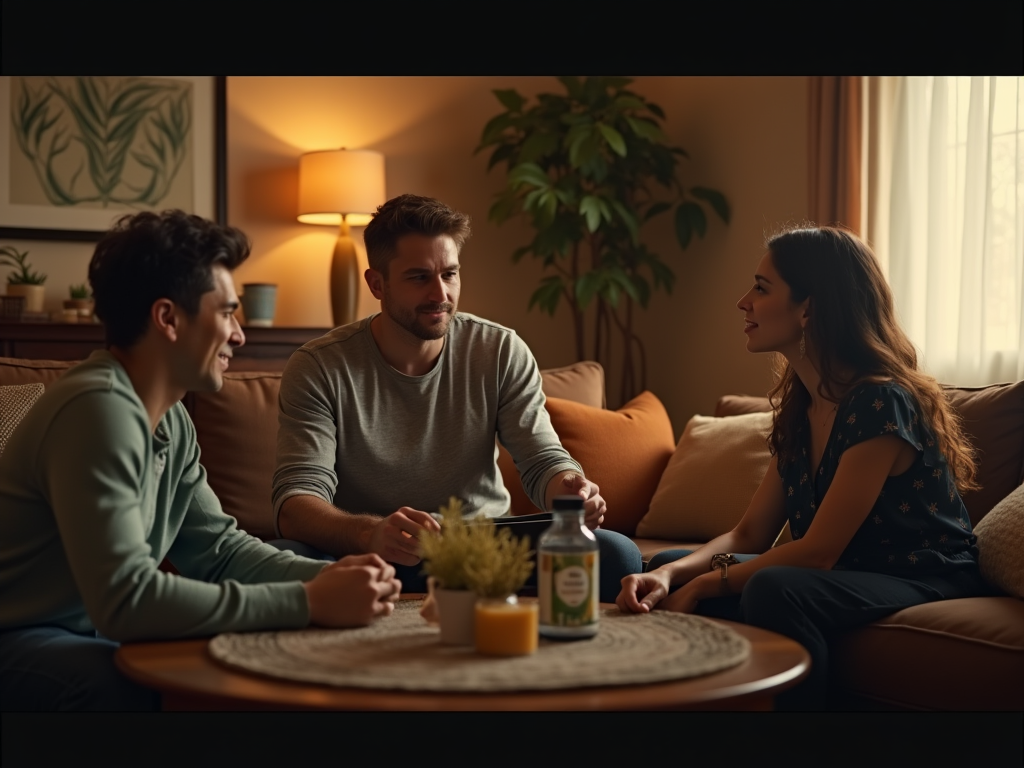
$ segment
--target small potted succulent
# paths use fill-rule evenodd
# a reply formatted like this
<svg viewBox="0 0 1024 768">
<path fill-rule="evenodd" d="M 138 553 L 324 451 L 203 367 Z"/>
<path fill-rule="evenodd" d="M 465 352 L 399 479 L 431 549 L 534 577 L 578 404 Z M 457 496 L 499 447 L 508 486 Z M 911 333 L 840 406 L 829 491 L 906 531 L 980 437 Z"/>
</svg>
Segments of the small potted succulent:
<svg viewBox="0 0 1024 768">
<path fill-rule="evenodd" d="M 27 261 L 28 251 L 21 252 L 10 246 L 1 246 L 0 251 L 0 264 L 16 268 L 8 275 L 6 295 L 24 297 L 24 312 L 42 312 L 45 292 L 44 285 L 47 279 L 47 275 L 33 271 Z"/>
<path fill-rule="evenodd" d="M 94 302 L 90 295 L 88 287 L 84 284 L 69 286 L 69 299 L 64 300 L 63 305 L 65 310 L 69 312 L 74 312 L 84 322 L 92 319 L 94 307 Z"/>
</svg>

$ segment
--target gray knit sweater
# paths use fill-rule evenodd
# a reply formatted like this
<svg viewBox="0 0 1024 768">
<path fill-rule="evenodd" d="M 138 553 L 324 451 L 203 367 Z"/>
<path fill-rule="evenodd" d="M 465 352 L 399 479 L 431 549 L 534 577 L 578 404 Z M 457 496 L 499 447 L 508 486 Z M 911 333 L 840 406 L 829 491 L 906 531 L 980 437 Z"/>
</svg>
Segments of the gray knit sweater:
<svg viewBox="0 0 1024 768">
<path fill-rule="evenodd" d="M 539 508 L 543 508 L 546 485 L 559 471 L 583 471 L 562 447 L 547 414 L 538 366 L 526 344 L 512 330 L 468 314 L 458 312 L 452 320 L 442 353 L 430 373 L 414 377 L 401 374 L 385 362 L 370 332 L 371 317 L 337 329 L 299 349 L 289 360 L 281 383 L 277 465 L 273 486 L 275 519 L 285 498 L 301 494 L 317 496 L 348 512 L 387 515 L 404 506 L 434 513 L 454 495 L 464 501 L 466 512 L 499 516 L 508 513 L 510 500 L 496 463 L 495 435 L 510 452 L 521 474 L 525 490 Z"/>
</svg>

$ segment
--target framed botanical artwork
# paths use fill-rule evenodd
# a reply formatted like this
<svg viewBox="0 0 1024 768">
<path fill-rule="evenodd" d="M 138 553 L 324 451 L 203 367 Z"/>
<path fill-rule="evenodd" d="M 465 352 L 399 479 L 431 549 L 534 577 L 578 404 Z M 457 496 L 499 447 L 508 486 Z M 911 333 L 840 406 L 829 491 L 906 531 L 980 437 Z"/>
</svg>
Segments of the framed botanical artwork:
<svg viewBox="0 0 1024 768">
<path fill-rule="evenodd" d="M 143 210 L 182 209 L 226 224 L 226 83 L 224 77 L 74 76 L 0 76 L 0 238 L 97 241 L 119 216 Z"/>
</svg>

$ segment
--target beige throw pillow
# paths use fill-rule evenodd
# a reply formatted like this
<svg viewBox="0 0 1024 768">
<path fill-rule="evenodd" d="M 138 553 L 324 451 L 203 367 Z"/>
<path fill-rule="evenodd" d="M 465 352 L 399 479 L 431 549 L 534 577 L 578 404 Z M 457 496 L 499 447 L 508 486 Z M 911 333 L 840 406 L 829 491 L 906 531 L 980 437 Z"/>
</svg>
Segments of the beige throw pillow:
<svg viewBox="0 0 1024 768">
<path fill-rule="evenodd" d="M 974 528 L 979 552 L 979 562 L 981 573 L 989 582 L 1010 594 L 1024 599 L 1024 548 L 1021 544 L 1024 540 L 1024 485 L 1018 487 L 1000 502 L 982 518 Z"/>
<path fill-rule="evenodd" d="M 41 382 L 21 385 L 0 386 L 0 455 L 2 455 L 10 436 L 35 402 L 43 394 L 45 387 Z"/>
<path fill-rule="evenodd" d="M 742 517 L 771 460 L 765 439 L 772 425 L 772 413 L 751 413 L 720 418 L 697 415 L 689 421 L 663 473 L 647 513 L 637 526 L 637 537 L 691 541 L 707 541 L 732 529 Z"/>
</svg>

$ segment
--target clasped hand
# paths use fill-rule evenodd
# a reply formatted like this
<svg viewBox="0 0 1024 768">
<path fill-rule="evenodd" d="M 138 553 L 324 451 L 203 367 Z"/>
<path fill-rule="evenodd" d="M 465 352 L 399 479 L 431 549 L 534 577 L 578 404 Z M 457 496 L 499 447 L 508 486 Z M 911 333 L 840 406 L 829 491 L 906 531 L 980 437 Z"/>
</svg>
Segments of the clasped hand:
<svg viewBox="0 0 1024 768">
<path fill-rule="evenodd" d="M 375 554 L 363 554 L 347 556 L 323 568 L 316 577 L 304 584 L 309 606 L 311 624 L 339 628 L 346 627 L 365 626 L 377 617 L 390 615 L 401 592 L 401 583 L 395 576 L 395 568 Z"/>
</svg>

